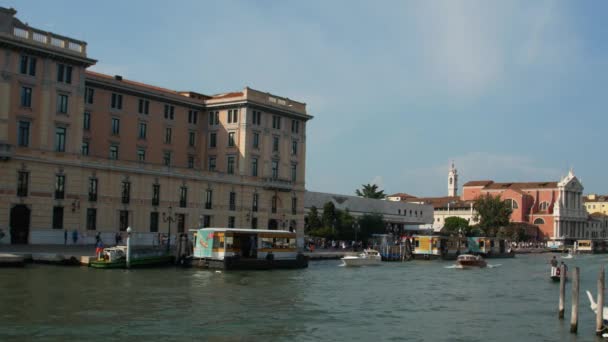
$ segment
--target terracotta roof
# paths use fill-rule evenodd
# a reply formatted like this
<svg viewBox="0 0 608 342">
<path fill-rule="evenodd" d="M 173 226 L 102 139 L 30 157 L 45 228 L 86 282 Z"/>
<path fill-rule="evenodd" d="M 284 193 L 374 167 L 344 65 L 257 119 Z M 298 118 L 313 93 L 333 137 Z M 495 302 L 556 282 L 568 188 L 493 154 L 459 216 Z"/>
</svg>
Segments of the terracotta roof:
<svg viewBox="0 0 608 342">
<path fill-rule="evenodd" d="M 414 198 L 406 200 L 406 202 L 416 203 L 420 203 L 432 205 L 435 209 L 440 208 L 447 208 L 449 202 L 451 208 L 470 208 L 470 204 L 474 201 L 463 201 L 457 196 L 446 196 L 444 197 L 434 197 L 418 198 Z"/>
<path fill-rule="evenodd" d="M 526 189 L 549 188 L 557 188 L 558 182 L 507 182 L 503 183 L 493 183 L 486 186 L 485 189 Z"/>
<path fill-rule="evenodd" d="M 227 93 L 214 95 L 211 96 L 211 99 L 219 99 L 235 97 L 241 97 L 245 94 L 242 92 L 231 92 Z"/>
<path fill-rule="evenodd" d="M 135 81 L 124 79 L 119 80 L 114 76 L 109 75 L 91 71 L 86 69 L 85 73 L 87 77 L 95 77 L 104 78 L 109 80 L 113 80 L 127 84 L 136 86 L 149 89 L 151 90 L 169 93 L 182 96 L 186 96 L 177 92 L 177 91 L 151 85 Z"/>
<path fill-rule="evenodd" d="M 386 197 L 392 197 L 409 198 L 416 198 L 418 197 L 405 193 L 397 193 L 393 194 Z"/>
<path fill-rule="evenodd" d="M 489 180 L 480 180 L 478 181 L 470 181 L 464 184 L 463 186 L 486 186 L 489 184 L 493 183 L 493 181 Z"/>
</svg>

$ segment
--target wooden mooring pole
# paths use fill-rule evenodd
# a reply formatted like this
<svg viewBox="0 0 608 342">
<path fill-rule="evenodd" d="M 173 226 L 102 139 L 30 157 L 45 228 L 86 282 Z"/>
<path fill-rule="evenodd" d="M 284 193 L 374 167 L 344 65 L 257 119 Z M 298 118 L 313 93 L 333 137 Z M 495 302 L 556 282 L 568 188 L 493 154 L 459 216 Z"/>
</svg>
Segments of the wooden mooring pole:
<svg viewBox="0 0 608 342">
<path fill-rule="evenodd" d="M 570 332 L 573 333 L 577 333 L 578 323 L 578 317 L 579 295 L 579 285 L 580 275 L 579 277 L 580 272 L 579 267 L 575 267 L 572 275 L 573 280 L 572 287 L 572 309 L 571 313 Z"/>
<path fill-rule="evenodd" d="M 600 265 L 600 273 L 598 278 L 597 287 L 597 300 L 596 323 L 596 335 L 601 336 L 603 329 L 603 319 L 604 297 L 604 290 L 605 278 L 604 265 Z"/>
<path fill-rule="evenodd" d="M 558 315 L 559 319 L 564 319 L 565 303 L 565 275 L 566 277 L 565 270 L 565 266 L 561 264 L 560 269 L 560 277 L 559 298 L 559 308 Z"/>
</svg>

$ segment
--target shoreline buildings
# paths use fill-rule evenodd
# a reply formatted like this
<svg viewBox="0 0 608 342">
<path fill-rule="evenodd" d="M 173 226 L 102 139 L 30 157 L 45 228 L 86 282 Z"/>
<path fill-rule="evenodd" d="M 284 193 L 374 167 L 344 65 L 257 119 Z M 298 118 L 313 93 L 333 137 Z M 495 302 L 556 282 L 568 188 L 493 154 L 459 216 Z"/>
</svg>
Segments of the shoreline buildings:
<svg viewBox="0 0 608 342">
<path fill-rule="evenodd" d="M 90 243 L 97 232 L 110 236 L 131 226 L 137 243 L 150 243 L 160 233 L 181 233 L 200 226 L 263 228 L 296 231 L 300 247 L 303 243 L 306 137 L 307 121 L 311 119 L 304 103 L 248 88 L 239 91 L 210 96 L 190 91 L 176 91 L 85 70 L 97 62 L 87 56 L 85 42 L 33 28 L 15 18 L 16 10 L 0 8 L 0 212 L 0 229 L 9 234 L 0 243 L 64 243 L 64 231 L 76 231 Z"/>
</svg>

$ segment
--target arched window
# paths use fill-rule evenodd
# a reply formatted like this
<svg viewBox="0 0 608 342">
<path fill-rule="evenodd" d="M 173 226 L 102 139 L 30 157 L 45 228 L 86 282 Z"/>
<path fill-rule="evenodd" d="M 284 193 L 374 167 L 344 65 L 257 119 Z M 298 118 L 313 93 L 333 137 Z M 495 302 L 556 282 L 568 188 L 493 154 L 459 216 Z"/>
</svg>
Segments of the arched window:
<svg viewBox="0 0 608 342">
<path fill-rule="evenodd" d="M 518 205 L 516 201 L 512 199 L 506 199 L 505 202 L 510 207 L 508 208 L 514 209 L 518 209 Z"/>
<path fill-rule="evenodd" d="M 451 178 L 449 178 L 449 185 L 452 185 L 453 179 Z"/>
<path fill-rule="evenodd" d="M 536 218 L 533 223 L 536 225 L 546 224 L 545 223 L 545 221 L 541 218 Z"/>
<path fill-rule="evenodd" d="M 542 211 L 547 211 L 549 207 L 549 203 L 545 201 L 543 202 L 541 202 L 539 206 L 539 210 Z"/>
</svg>

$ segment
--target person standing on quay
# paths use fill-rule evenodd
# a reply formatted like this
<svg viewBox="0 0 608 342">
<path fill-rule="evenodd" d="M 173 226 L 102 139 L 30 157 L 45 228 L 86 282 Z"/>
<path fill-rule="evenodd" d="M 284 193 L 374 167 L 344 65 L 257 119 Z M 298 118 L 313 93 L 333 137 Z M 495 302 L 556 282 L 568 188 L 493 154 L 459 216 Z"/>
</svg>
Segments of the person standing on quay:
<svg viewBox="0 0 608 342">
<path fill-rule="evenodd" d="M 64 245 L 67 245 L 68 237 L 68 232 L 66 228 L 64 231 Z"/>
<path fill-rule="evenodd" d="M 78 241 L 78 232 L 75 228 L 72 233 L 72 236 L 73 244 L 76 244 Z"/>
</svg>

